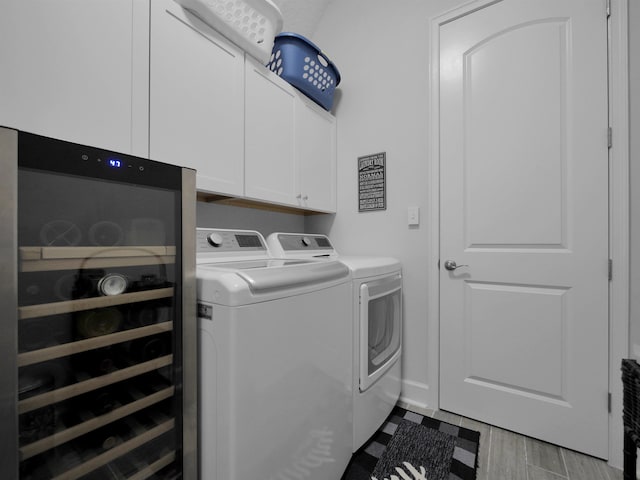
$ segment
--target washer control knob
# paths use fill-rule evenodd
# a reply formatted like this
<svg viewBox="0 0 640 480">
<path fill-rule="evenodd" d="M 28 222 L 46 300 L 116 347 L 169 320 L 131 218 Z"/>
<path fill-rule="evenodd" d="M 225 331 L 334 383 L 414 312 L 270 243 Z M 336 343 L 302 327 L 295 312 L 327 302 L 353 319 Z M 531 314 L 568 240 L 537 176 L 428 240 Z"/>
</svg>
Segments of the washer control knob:
<svg viewBox="0 0 640 480">
<path fill-rule="evenodd" d="M 305 236 L 306 237 L 302 237 L 301 241 L 304 246 L 307 247 L 311 245 L 311 241 L 310 238 Z"/>
<path fill-rule="evenodd" d="M 222 236 L 220 234 L 216 233 L 212 233 L 207 236 L 207 240 L 210 245 L 217 248 L 221 246 L 223 242 Z"/>
</svg>

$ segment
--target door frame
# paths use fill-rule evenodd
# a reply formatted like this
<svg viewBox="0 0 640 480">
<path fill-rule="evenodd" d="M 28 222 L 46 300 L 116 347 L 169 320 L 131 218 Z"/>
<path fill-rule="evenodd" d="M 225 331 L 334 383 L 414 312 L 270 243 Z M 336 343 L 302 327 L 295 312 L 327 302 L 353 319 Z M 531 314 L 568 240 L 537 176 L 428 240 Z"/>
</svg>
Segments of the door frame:
<svg viewBox="0 0 640 480">
<path fill-rule="evenodd" d="M 629 274 L 630 246 L 629 213 L 630 209 L 629 192 L 629 111 L 628 0 L 610 0 L 610 11 L 608 36 L 609 98 L 609 123 L 613 133 L 613 141 L 609 153 L 609 256 L 612 261 L 613 273 L 609 286 L 609 390 L 611 397 L 611 406 L 609 416 L 609 465 L 622 469 L 623 444 L 621 360 L 629 355 L 628 335 L 629 329 Z M 440 243 L 440 172 L 439 165 L 440 139 L 439 70 L 440 28 L 449 22 L 478 10 L 505 0 L 474 0 L 431 19 L 429 23 L 430 52 L 429 61 L 430 70 L 429 89 L 430 102 L 428 171 L 429 203 L 427 227 L 429 227 L 427 271 L 427 318 L 429 337 L 427 341 L 428 355 L 429 407 L 439 409 L 440 349 L 439 261 Z M 608 0 L 602 0 L 604 10 Z"/>
</svg>

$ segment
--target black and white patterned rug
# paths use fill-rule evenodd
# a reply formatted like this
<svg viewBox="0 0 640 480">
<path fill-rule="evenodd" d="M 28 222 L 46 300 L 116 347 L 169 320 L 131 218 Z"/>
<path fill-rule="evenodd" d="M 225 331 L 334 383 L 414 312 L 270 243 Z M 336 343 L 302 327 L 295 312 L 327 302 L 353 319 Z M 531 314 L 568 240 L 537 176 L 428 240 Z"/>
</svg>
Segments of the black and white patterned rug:
<svg viewBox="0 0 640 480">
<path fill-rule="evenodd" d="M 401 478 L 410 478 L 434 480 L 476 480 L 477 456 L 480 437 L 479 432 L 454 425 L 401 408 L 396 406 L 387 420 L 371 439 L 355 454 L 341 480 L 383 480 L 390 479 L 392 475 Z M 403 477 L 398 469 L 405 473 Z"/>
</svg>

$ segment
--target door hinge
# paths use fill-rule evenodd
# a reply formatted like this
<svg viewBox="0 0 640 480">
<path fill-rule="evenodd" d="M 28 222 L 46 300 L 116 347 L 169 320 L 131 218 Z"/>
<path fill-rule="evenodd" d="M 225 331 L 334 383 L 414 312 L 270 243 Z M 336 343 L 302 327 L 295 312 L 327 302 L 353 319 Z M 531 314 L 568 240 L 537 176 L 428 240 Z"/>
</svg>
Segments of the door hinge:
<svg viewBox="0 0 640 480">
<path fill-rule="evenodd" d="M 608 148 L 612 148 L 612 141 L 613 139 L 612 128 L 608 126 L 607 135 Z"/>
<path fill-rule="evenodd" d="M 613 272 L 613 268 L 612 259 L 609 259 L 608 262 L 608 280 L 610 281 L 612 280 Z"/>
<path fill-rule="evenodd" d="M 608 396 L 608 413 L 611 413 L 612 411 L 612 395 L 609 391 Z"/>
<path fill-rule="evenodd" d="M 606 0 L 606 15 L 608 19 L 611 15 L 611 0 Z"/>
</svg>

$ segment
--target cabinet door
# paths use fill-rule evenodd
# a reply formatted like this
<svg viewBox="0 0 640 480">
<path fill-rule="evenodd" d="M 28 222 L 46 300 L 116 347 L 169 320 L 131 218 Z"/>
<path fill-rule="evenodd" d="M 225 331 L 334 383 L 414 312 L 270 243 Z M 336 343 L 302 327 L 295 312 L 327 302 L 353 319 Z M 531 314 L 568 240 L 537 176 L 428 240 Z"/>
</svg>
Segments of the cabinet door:
<svg viewBox="0 0 640 480">
<path fill-rule="evenodd" d="M 48 0 L 4 0 L 0 7 L 0 63 L 2 70 L 0 77 L 0 124 L 43 135 L 142 156 L 147 154 L 147 116 L 148 80 L 146 66 L 148 62 L 148 0 L 113 0 L 102 2 L 88 2 L 84 0 L 69 0 L 62 2 L 52 2 Z"/>
<path fill-rule="evenodd" d="M 171 0 L 153 0 L 151 9 L 150 118 L 150 155 L 153 159 L 197 169 L 197 190 L 235 195 L 243 195 L 244 53 L 230 44 L 212 29 Z"/>
<path fill-rule="evenodd" d="M 295 128 L 296 126 L 295 144 L 296 148 L 295 153 L 300 165 L 300 206 L 319 211 L 336 212 L 336 118 L 320 108 L 309 100 L 300 95 L 296 105 Z"/>
<path fill-rule="evenodd" d="M 246 64 L 245 115 L 245 195 L 251 198 L 283 204 L 297 206 L 296 194 L 300 192 L 297 184 L 298 171 L 295 159 L 294 142 L 294 113 L 296 94 L 293 88 L 274 74 L 247 57 Z"/>
</svg>

